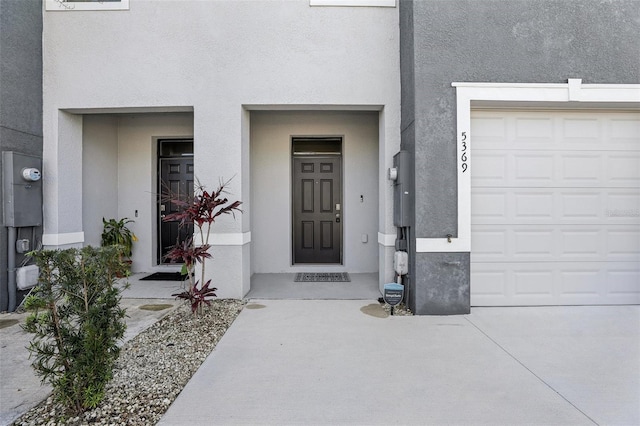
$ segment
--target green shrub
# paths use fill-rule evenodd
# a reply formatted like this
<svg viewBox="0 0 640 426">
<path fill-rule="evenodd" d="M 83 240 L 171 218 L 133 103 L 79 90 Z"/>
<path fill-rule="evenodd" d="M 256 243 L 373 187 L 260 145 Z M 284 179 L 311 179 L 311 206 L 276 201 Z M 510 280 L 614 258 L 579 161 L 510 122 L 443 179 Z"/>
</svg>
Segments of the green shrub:
<svg viewBox="0 0 640 426">
<path fill-rule="evenodd" d="M 124 321 L 125 310 L 120 307 L 120 289 L 115 286 L 116 277 L 126 266 L 120 261 L 122 248 L 117 246 L 99 248 L 89 247 L 59 251 L 47 250 L 31 253 L 40 269 L 39 283 L 25 304 L 26 309 L 32 310 L 23 328 L 34 335 L 28 348 L 34 360 L 32 364 L 38 376 L 52 385 L 54 398 L 72 414 L 79 414 L 90 408 L 96 407 L 103 398 L 105 386 L 112 376 L 114 364 L 119 354 L 118 342 L 124 335 L 126 325 Z"/>
</svg>

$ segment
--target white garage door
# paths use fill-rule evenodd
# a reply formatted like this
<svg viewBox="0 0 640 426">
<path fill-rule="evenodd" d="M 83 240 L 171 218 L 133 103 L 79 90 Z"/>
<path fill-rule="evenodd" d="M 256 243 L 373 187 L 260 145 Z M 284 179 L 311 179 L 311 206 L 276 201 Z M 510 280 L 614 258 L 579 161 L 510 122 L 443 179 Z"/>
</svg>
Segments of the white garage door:
<svg viewBox="0 0 640 426">
<path fill-rule="evenodd" d="M 612 304 L 640 304 L 640 112 L 582 111 L 473 111 L 471 129 L 471 209 L 472 213 L 471 302 L 474 306 Z"/>
</svg>

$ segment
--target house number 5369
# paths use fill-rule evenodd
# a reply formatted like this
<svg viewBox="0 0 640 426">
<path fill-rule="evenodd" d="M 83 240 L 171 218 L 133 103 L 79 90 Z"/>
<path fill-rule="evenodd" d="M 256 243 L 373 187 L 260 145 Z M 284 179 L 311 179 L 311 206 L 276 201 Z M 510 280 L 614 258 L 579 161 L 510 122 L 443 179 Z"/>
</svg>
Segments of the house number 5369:
<svg viewBox="0 0 640 426">
<path fill-rule="evenodd" d="M 461 135 L 461 156 L 460 158 L 462 162 L 461 165 L 462 171 L 463 173 L 467 171 L 468 167 L 468 162 L 467 164 L 468 159 L 467 152 L 467 136 L 466 132 L 462 132 Z"/>
</svg>

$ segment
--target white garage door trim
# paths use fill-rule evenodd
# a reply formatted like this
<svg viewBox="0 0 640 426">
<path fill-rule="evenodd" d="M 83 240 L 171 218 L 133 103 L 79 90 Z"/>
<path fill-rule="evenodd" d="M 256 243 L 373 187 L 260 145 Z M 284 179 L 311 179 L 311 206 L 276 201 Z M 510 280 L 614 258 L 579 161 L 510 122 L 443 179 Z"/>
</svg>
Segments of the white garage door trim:
<svg viewBox="0 0 640 426">
<path fill-rule="evenodd" d="M 471 190 L 470 169 L 472 161 L 469 150 L 473 137 L 470 131 L 472 107 L 513 107 L 538 106 L 542 108 L 574 108 L 640 109 L 640 84 L 582 84 L 582 79 L 569 79 L 567 83 L 477 83 L 455 82 L 451 85 L 456 88 L 457 113 L 458 221 L 458 235 L 449 241 L 445 238 L 416 238 L 416 252 L 471 252 Z"/>
<path fill-rule="evenodd" d="M 566 109 L 599 108 L 633 110 L 640 110 L 640 84 L 582 84 L 582 79 L 569 79 L 567 83 L 534 83 L 476 83 L 456 82 L 451 85 L 456 88 L 457 110 L 457 129 L 458 205 L 458 236 L 449 241 L 441 238 L 417 238 L 416 245 L 416 252 L 471 252 L 471 175 L 470 170 L 473 162 L 469 150 L 473 137 L 470 131 L 471 125 L 471 108 L 484 106 L 517 108 L 533 106 L 550 109 L 555 108 Z"/>
<path fill-rule="evenodd" d="M 582 85 L 581 79 L 571 79 L 565 84 L 521 84 L 499 83 L 453 83 L 457 93 L 458 197 L 458 236 L 449 242 L 445 239 L 432 239 L 418 238 L 416 248 L 418 252 L 470 252 L 471 232 L 471 185 L 470 170 L 472 163 L 469 147 L 472 142 L 471 125 L 471 106 L 512 107 L 537 106 L 543 108 L 569 108 L 574 109 L 587 108 L 640 109 L 640 85 L 620 85 L 604 84 Z"/>
</svg>

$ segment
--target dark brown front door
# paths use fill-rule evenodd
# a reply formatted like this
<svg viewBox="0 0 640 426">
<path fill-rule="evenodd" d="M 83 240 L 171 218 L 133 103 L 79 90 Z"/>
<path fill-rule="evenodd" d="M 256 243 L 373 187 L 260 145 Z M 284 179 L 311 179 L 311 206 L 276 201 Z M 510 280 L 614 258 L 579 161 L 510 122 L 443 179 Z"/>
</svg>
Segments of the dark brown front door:
<svg viewBox="0 0 640 426">
<path fill-rule="evenodd" d="M 161 198 L 158 211 L 159 217 L 159 263 L 169 263 L 165 256 L 172 246 L 176 245 L 176 243 L 184 241 L 193 235 L 193 225 L 182 227 L 179 226 L 177 221 L 163 221 L 165 216 L 177 211 L 176 205 L 170 202 L 169 199 L 178 197 L 183 200 L 187 200 L 193 196 L 194 190 L 193 163 L 194 165 L 193 157 L 186 158 L 160 158 L 160 176 Z"/>
<path fill-rule="evenodd" d="M 342 230 L 341 167 L 341 157 L 311 157 L 294 157 L 293 162 L 293 263 L 324 264 L 341 264 Z"/>
</svg>

